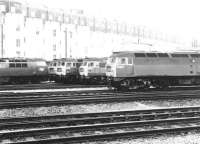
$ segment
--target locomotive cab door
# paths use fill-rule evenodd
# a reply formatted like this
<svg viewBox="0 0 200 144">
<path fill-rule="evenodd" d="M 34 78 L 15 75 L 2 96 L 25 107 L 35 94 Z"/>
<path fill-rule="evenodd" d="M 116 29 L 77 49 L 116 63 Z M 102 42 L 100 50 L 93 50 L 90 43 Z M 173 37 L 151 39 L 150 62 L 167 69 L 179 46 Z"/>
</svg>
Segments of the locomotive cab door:
<svg viewBox="0 0 200 144">
<path fill-rule="evenodd" d="M 117 76 L 122 77 L 130 77 L 132 76 L 134 72 L 133 65 L 133 58 L 131 57 L 120 57 L 119 59 L 118 57 L 117 71 L 116 69 Z"/>
</svg>

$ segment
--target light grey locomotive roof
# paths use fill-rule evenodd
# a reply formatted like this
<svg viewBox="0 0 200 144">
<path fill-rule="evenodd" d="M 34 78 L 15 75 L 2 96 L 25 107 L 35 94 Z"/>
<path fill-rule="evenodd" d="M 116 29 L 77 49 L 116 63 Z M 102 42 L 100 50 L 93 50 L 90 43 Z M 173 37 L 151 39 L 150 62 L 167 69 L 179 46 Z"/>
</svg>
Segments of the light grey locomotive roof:
<svg viewBox="0 0 200 144">
<path fill-rule="evenodd" d="M 170 53 L 154 52 L 142 52 L 140 51 L 136 52 L 138 51 L 134 52 L 136 51 L 132 52 L 126 51 L 123 51 L 119 52 L 114 52 L 111 57 L 135 57 L 136 59 L 136 57 L 140 58 L 138 57 L 143 58 L 141 57 L 145 58 L 143 57 L 152 58 L 157 58 L 155 57 L 162 58 L 200 58 L 200 53 L 194 52 L 176 52 Z"/>
<path fill-rule="evenodd" d="M 44 59 L 38 58 L 0 58 L 0 62 L 33 62 L 42 61 L 46 61 Z"/>
</svg>

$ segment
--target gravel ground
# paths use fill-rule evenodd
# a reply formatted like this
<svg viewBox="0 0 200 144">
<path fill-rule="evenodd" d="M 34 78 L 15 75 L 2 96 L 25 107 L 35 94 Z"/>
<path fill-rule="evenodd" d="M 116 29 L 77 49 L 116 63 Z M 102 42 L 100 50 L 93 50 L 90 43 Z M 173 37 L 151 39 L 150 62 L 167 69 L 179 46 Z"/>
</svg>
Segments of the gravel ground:
<svg viewBox="0 0 200 144">
<path fill-rule="evenodd" d="M 57 106 L 48 107 L 28 108 L 6 109 L 4 109 L 0 110 L 0 118 L 13 117 L 17 117 L 38 116 L 48 115 L 65 114 L 81 113 L 98 112 L 114 111 L 133 110 L 145 109 L 156 108 L 173 107 L 194 106 L 198 106 L 200 103 L 200 99 L 189 99 L 185 100 L 173 100 L 149 101 L 129 102 L 117 103 L 95 104 L 79 105 Z M 88 143 L 91 144 L 162 144 L 200 144 L 200 134 L 193 132 L 192 133 L 179 135 L 169 135 L 154 137 L 143 138 L 133 139 L 123 139 L 115 141 L 108 141 L 98 142 Z M 6 143 L 10 141 L 5 141 L 2 143 Z"/>
<path fill-rule="evenodd" d="M 191 132 L 187 134 L 175 135 L 169 135 L 154 137 L 142 138 L 132 139 L 130 138 L 124 139 L 113 141 L 108 141 L 96 142 L 80 143 L 83 144 L 199 144 L 200 142 L 200 134 L 193 132 Z"/>
<path fill-rule="evenodd" d="M 188 99 L 186 100 L 168 100 L 162 101 L 164 100 L 156 101 L 147 101 L 133 102 L 113 103 L 93 104 L 81 105 L 77 105 L 57 106 L 46 107 L 26 108 L 8 109 L 4 109 L 0 110 L 0 118 L 11 117 L 20 117 L 25 116 L 23 117 L 32 116 L 42 116 L 46 115 L 65 114 L 81 113 L 100 112 L 114 111 L 133 110 L 145 109 L 156 108 L 174 107 L 193 106 L 199 106 L 200 102 L 200 99 Z"/>
<path fill-rule="evenodd" d="M 10 109 L 6 109 L 0 110 L 0 118 L 11 117 L 16 117 L 39 116 L 49 115 L 64 114 L 83 113 L 99 112 L 114 111 L 130 110 L 145 109 L 149 109 L 150 107 L 139 103 L 137 102 L 129 102 L 125 103 L 120 103 L 100 104 L 95 104 L 81 105 L 77 105 L 59 106 L 46 107 L 30 108 L 24 108 Z M 153 106 L 150 108 L 154 108 Z"/>
</svg>

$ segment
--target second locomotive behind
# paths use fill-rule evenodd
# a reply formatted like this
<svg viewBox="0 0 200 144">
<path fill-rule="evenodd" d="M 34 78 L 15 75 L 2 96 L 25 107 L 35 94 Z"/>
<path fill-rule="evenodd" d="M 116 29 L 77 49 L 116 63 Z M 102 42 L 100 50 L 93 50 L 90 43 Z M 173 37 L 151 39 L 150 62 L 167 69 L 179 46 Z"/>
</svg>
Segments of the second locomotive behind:
<svg viewBox="0 0 200 144">
<path fill-rule="evenodd" d="M 79 69 L 80 79 L 82 83 L 87 84 L 106 84 L 107 80 L 106 73 L 106 62 L 107 58 L 87 58 L 83 59 L 83 62 Z"/>
<path fill-rule="evenodd" d="M 81 64 L 82 64 L 82 60 L 80 59 L 75 59 L 70 58 L 66 59 L 59 59 L 51 61 L 48 68 L 49 74 L 49 78 L 52 82 L 53 81 L 61 83 L 78 83 L 80 81 L 80 77 L 79 72 L 78 70 Z"/>
<path fill-rule="evenodd" d="M 36 59 L 18 58 L 4 58 L 0 59 L 0 83 L 3 84 L 11 83 L 12 84 L 33 83 L 39 83 L 39 82 L 47 80 L 48 76 L 48 73 L 46 61 L 42 59 Z"/>
</svg>

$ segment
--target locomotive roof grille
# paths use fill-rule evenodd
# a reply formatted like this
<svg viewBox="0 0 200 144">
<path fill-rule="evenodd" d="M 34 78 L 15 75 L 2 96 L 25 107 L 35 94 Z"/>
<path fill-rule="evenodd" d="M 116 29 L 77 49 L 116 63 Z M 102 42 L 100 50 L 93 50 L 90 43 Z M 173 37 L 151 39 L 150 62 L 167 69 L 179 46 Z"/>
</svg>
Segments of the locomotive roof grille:
<svg viewBox="0 0 200 144">
<path fill-rule="evenodd" d="M 172 57 L 183 58 L 188 57 L 188 54 L 171 54 Z"/>
</svg>

